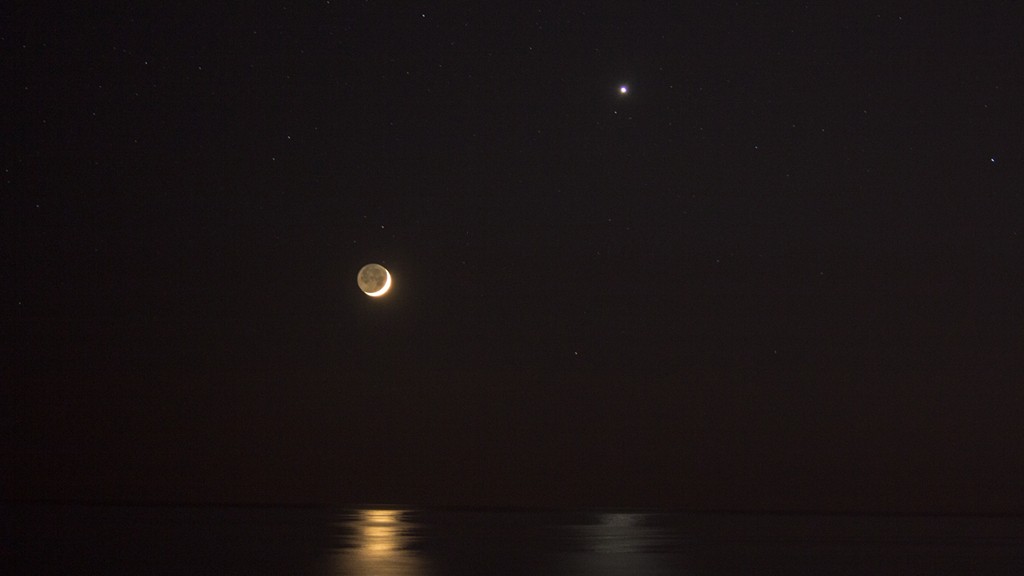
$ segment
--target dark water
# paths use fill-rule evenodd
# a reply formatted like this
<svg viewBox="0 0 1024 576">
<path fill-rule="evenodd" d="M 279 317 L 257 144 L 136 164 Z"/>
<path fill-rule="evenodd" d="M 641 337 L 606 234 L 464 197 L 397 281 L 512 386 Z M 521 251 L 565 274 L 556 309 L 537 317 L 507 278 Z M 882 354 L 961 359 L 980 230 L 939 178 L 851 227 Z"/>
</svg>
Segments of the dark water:
<svg viewBox="0 0 1024 576">
<path fill-rule="evenodd" d="M 550 512 L 387 510 L 338 510 L 306 508 L 124 507 L 2 504 L 0 574 L 202 574 L 375 575 L 515 574 L 534 575 L 702 574 L 1024 574 L 1024 518 L 956 518 L 678 514 L 639 512 Z"/>
</svg>

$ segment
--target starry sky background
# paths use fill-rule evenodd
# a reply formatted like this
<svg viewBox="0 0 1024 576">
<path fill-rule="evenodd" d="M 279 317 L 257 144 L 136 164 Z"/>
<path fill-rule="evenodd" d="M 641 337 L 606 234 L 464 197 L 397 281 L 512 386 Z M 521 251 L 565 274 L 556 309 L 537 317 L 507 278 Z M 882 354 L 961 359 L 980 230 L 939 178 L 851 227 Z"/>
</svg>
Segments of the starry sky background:
<svg viewBox="0 0 1024 576">
<path fill-rule="evenodd" d="M 711 510 L 1021 512 L 1024 469 L 1024 222 L 1022 17 L 1009 1 L 926 11 L 860 4 L 856 8 L 661 2 L 503 8 L 472 3 L 334 2 L 45 8 L 24 4 L 3 17 L 2 220 L 0 227 L 3 493 L 5 498 L 208 503 L 380 503 L 518 506 L 653 506 Z M 355 273 L 366 262 L 382 262 L 394 276 L 393 292 L 375 301 L 357 291 Z"/>
</svg>

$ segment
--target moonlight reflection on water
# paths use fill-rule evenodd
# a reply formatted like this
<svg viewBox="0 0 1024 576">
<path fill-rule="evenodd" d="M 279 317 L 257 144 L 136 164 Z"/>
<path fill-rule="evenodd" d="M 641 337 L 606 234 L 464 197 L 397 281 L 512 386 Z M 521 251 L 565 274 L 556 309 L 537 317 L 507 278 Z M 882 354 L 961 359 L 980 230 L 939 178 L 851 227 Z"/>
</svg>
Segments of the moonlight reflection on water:
<svg viewBox="0 0 1024 576">
<path fill-rule="evenodd" d="M 388 576 L 418 576 L 427 574 L 426 564 L 423 558 L 409 548 L 413 541 L 411 534 L 412 525 L 402 519 L 406 512 L 399 510 L 381 510 L 370 509 L 357 511 L 350 521 L 340 523 L 339 528 L 344 532 L 337 553 L 338 574 L 358 574 Z"/>
</svg>

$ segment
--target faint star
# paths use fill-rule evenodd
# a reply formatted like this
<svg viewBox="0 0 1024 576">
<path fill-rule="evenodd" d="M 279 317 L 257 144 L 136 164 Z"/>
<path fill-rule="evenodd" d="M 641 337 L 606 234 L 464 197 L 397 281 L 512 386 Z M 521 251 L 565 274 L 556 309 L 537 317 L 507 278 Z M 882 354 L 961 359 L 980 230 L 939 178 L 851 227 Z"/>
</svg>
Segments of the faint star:
<svg viewBox="0 0 1024 576">
<path fill-rule="evenodd" d="M 627 85 L 620 85 L 619 90 L 620 94 L 624 94 L 623 95 L 628 93 L 629 89 Z"/>
</svg>

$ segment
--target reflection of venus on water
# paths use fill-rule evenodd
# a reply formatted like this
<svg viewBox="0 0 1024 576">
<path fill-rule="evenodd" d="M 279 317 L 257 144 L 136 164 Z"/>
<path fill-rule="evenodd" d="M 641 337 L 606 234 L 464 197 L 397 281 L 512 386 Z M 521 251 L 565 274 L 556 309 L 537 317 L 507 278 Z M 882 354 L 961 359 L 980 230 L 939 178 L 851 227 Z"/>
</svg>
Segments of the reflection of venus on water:
<svg viewBox="0 0 1024 576">
<path fill-rule="evenodd" d="M 648 538 L 652 535 L 650 529 L 643 525 L 644 516 L 640 514 L 622 513 L 607 513 L 599 516 L 596 523 L 588 527 L 584 532 L 586 536 L 585 541 L 593 551 L 607 553 L 640 552 L 649 544 Z"/>
<path fill-rule="evenodd" d="M 658 553 L 670 539 L 670 535 L 650 522 L 655 518 L 650 514 L 634 513 L 602 513 L 587 522 L 576 525 L 573 529 L 579 548 L 577 552 L 564 555 L 562 567 L 564 574 L 586 574 L 590 576 L 601 576 L 611 574 L 673 575 L 681 573 L 671 554 Z"/>
<path fill-rule="evenodd" d="M 403 520 L 404 512 L 399 510 L 362 510 L 356 512 L 353 519 L 339 525 L 343 535 L 337 551 L 337 565 L 340 574 L 363 574 L 369 576 L 416 576 L 427 574 L 423 558 L 409 548 L 413 541 L 410 524 Z"/>
</svg>

